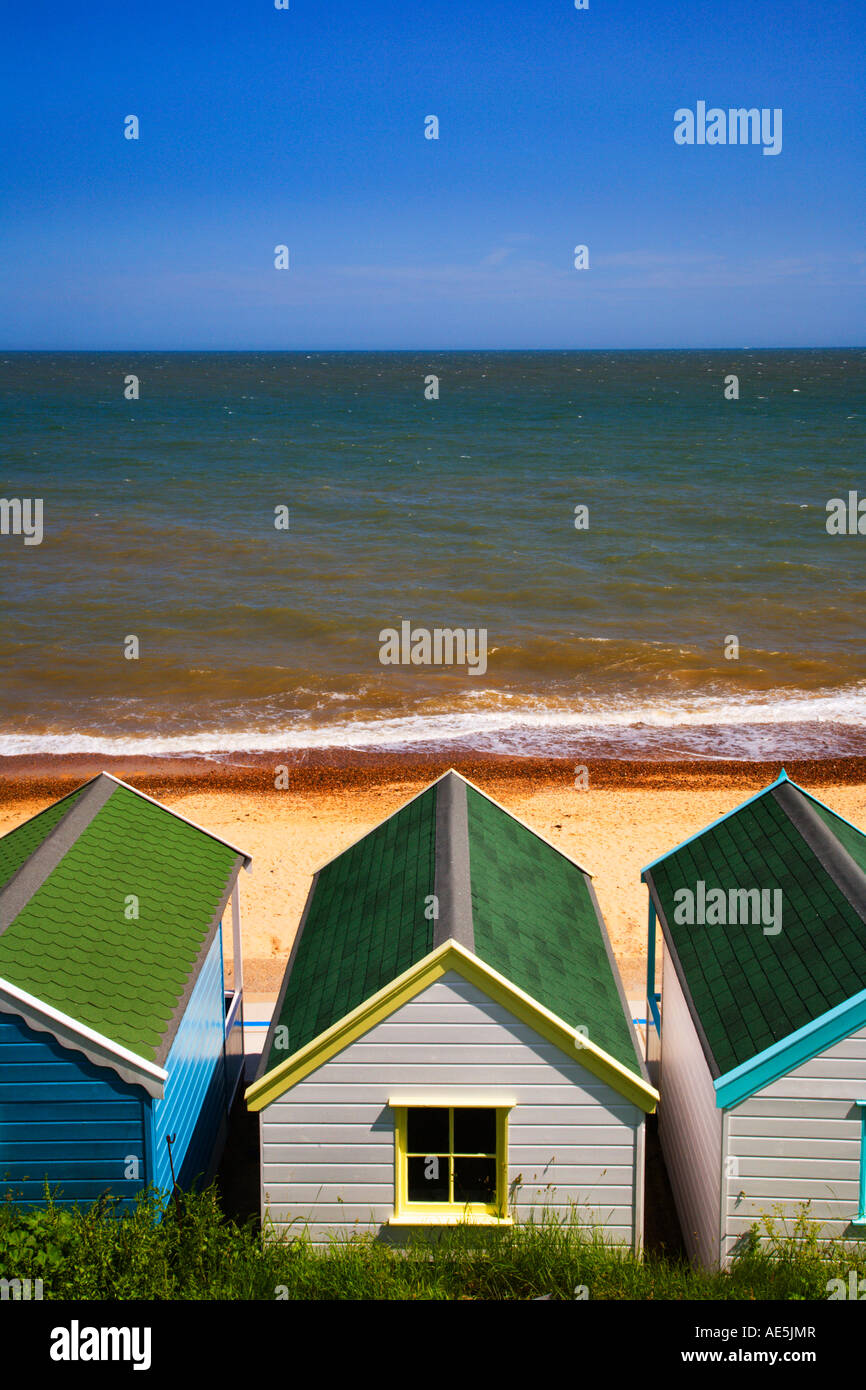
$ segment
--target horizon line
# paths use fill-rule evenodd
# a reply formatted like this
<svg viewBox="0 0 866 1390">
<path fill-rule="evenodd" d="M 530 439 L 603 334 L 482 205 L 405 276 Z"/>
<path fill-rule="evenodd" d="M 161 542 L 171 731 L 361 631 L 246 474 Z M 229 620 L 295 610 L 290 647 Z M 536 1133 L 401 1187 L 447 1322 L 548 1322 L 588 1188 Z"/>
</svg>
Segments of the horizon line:
<svg viewBox="0 0 866 1390">
<path fill-rule="evenodd" d="M 351 353 L 357 354 L 472 353 L 580 353 L 603 352 L 641 353 L 664 352 L 791 352 L 866 351 L 866 343 L 832 344 L 782 344 L 755 345 L 727 344 L 694 346 L 615 347 L 602 345 L 590 347 L 510 347 L 492 346 L 470 347 L 421 346 L 392 348 L 384 347 L 255 347 L 249 346 L 220 348 L 208 347 L 145 347 L 123 346 L 101 347 L 0 347 L 0 353 L 23 355 L 50 354 L 188 353 L 211 354 L 262 353 L 272 354 Z"/>
</svg>

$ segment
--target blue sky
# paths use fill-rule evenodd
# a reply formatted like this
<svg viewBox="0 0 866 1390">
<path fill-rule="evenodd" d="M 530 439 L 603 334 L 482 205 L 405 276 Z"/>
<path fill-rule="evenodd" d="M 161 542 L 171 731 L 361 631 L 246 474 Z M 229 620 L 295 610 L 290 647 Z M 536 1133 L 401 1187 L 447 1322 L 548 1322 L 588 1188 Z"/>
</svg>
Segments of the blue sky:
<svg viewBox="0 0 866 1390">
<path fill-rule="evenodd" d="M 866 272 L 864 241 L 866 8 L 853 0 L 824 4 L 775 0 L 591 0 L 588 11 L 575 11 L 573 0 L 293 1 L 285 12 L 268 0 L 149 0 L 147 5 L 55 3 L 7 8 L 0 62 L 3 162 L 0 180 L 0 345 L 7 348 L 490 348 L 863 345 Z M 687 147 L 674 144 L 674 110 L 707 105 L 783 108 L 783 149 L 776 158 L 753 146 Z M 140 140 L 124 140 L 123 121 L 130 112 L 141 118 Z M 277 243 L 290 246 L 290 271 L 272 268 Z M 573 247 L 589 245 L 590 270 L 573 269 Z M 439 116 L 440 140 L 424 139 L 424 119 Z"/>
</svg>

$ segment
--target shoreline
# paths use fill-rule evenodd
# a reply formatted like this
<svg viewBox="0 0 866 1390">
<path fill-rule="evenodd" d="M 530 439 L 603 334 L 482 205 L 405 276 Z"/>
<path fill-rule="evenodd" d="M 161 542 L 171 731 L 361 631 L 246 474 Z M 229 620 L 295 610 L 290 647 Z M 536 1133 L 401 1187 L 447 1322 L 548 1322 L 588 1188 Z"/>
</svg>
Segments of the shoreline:
<svg viewBox="0 0 866 1390">
<path fill-rule="evenodd" d="M 0 756 L 0 795 L 6 803 L 62 796 L 103 770 L 153 796 L 201 792 L 228 792 L 280 796 L 289 792 L 336 792 L 396 785 L 427 785 L 452 767 L 471 781 L 573 788 L 577 766 L 585 766 L 589 788 L 634 790 L 729 787 L 758 789 L 776 778 L 783 765 L 791 778 L 811 786 L 866 785 L 866 755 L 818 759 L 731 760 L 587 758 L 581 765 L 572 758 L 521 757 L 472 752 L 456 757 L 447 754 L 399 755 L 373 751 L 321 750 L 312 755 L 264 753 L 177 756 L 74 754 Z M 286 769 L 288 788 L 276 788 L 277 770 Z"/>
</svg>

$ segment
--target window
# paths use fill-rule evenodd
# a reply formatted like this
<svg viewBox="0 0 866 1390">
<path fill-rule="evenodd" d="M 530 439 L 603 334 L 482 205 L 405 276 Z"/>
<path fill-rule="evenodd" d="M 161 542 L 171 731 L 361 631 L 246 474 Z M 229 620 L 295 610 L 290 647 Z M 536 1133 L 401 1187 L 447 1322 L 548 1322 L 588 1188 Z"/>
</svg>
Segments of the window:
<svg viewBox="0 0 866 1390">
<path fill-rule="evenodd" d="M 509 1105 L 433 1105 L 395 1105 L 396 1185 L 395 1221 L 450 1222 L 461 1220 L 507 1220 L 507 1121 Z"/>
</svg>

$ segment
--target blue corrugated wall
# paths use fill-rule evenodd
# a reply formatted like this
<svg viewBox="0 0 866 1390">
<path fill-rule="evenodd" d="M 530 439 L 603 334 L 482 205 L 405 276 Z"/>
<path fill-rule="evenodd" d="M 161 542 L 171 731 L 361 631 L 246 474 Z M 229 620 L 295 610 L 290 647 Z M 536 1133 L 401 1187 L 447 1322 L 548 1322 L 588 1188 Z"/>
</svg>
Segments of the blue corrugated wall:
<svg viewBox="0 0 866 1390">
<path fill-rule="evenodd" d="M 224 1057 L 225 1017 L 222 936 L 220 927 L 193 990 L 184 1016 L 165 1065 L 168 1076 L 163 1099 L 153 1101 L 154 1182 L 163 1189 L 170 1191 L 172 1185 L 166 1134 L 176 1135 L 172 1148 L 175 1175 L 181 1187 L 188 1187 L 192 1181 L 210 1168 L 215 1143 L 225 1119 L 226 1090 Z"/>
<path fill-rule="evenodd" d="M 127 1084 L 111 1070 L 95 1066 L 82 1054 L 62 1046 L 49 1034 L 33 1030 L 17 1016 L 0 1012 L 0 1198 L 10 1191 L 23 1206 L 42 1203 L 46 1177 L 51 1188 L 59 1187 L 58 1201 L 90 1203 L 107 1190 L 128 1200 L 146 1183 L 145 1124 L 150 1099 L 141 1088 Z M 138 1160 L 138 1178 L 125 1178 L 132 1159 Z"/>
</svg>

